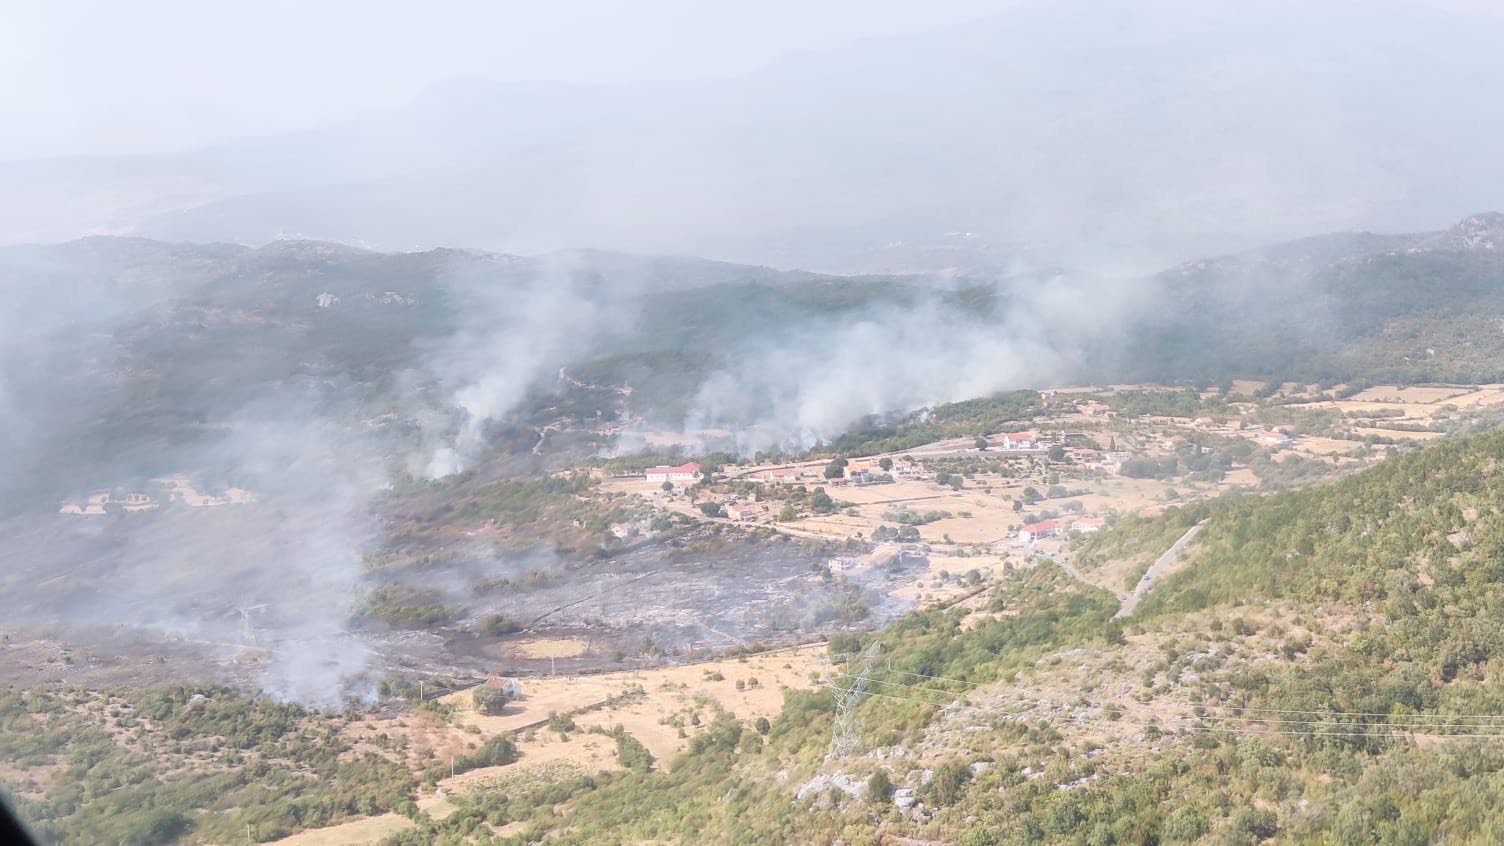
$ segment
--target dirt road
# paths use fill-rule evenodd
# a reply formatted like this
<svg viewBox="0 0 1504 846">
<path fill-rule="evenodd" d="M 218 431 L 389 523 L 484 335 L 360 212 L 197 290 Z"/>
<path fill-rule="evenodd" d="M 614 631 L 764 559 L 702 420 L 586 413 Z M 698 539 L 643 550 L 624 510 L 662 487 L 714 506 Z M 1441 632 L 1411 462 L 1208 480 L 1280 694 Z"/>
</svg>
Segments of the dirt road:
<svg viewBox="0 0 1504 846">
<path fill-rule="evenodd" d="M 1163 573 L 1177 562 L 1181 549 L 1197 535 L 1206 522 L 1202 521 L 1191 528 L 1152 564 L 1133 592 L 1123 603 L 1114 618 L 1121 619 L 1131 616 L 1141 601 L 1153 588 Z"/>
</svg>

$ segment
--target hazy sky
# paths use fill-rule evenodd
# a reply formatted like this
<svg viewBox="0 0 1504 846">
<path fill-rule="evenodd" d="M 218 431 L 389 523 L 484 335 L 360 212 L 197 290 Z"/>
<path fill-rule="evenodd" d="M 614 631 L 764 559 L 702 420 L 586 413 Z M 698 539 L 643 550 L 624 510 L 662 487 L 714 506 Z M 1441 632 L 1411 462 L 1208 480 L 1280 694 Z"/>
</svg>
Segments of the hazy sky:
<svg viewBox="0 0 1504 846">
<path fill-rule="evenodd" d="M 187 147 L 215 137 L 316 125 L 405 101 L 434 81 L 457 77 L 591 82 L 681 79 L 747 71 L 789 51 L 837 46 L 862 37 L 922 30 L 988 14 L 1013 0 L 760 0 L 754 4 L 697 0 L 260 0 L 245 3 L 186 0 L 7 0 L 0 36 L 0 114 L 6 115 L 0 158 L 98 152 L 149 151 Z"/>
<path fill-rule="evenodd" d="M 220 137 L 316 126 L 404 102 L 433 82 L 456 77 L 587 82 L 683 79 L 747 71 L 790 51 L 833 47 L 866 37 L 931 29 L 1041 0 L 760 0 L 754 3 L 701 0 L 262 0 L 251 2 L 186 0 L 6 0 L 0 36 L 0 109 L 6 129 L 0 136 L 0 159 L 79 153 L 141 152 L 180 149 Z M 1439 6 L 1481 13 L 1504 13 L 1504 0 L 1423 0 Z"/>
</svg>

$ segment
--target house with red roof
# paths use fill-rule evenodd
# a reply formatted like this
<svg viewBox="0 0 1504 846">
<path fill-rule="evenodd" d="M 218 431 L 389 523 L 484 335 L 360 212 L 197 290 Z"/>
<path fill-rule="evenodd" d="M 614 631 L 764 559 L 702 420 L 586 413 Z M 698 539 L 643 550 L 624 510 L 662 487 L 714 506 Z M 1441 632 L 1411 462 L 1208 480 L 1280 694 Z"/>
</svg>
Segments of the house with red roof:
<svg viewBox="0 0 1504 846">
<path fill-rule="evenodd" d="M 1039 441 L 1038 433 L 1031 431 L 1008 433 L 1003 436 L 1003 444 L 1005 449 L 1012 450 L 1025 450 L 1037 448 Z"/>
<path fill-rule="evenodd" d="M 1050 519 L 1023 526 L 1019 531 L 1019 538 L 1031 543 L 1037 540 L 1053 536 L 1058 532 L 1059 528 L 1057 521 Z"/>
<path fill-rule="evenodd" d="M 695 462 L 690 462 L 675 466 L 658 466 L 647 468 L 644 475 L 649 482 L 670 482 L 693 481 L 700 477 L 701 465 Z"/>
</svg>

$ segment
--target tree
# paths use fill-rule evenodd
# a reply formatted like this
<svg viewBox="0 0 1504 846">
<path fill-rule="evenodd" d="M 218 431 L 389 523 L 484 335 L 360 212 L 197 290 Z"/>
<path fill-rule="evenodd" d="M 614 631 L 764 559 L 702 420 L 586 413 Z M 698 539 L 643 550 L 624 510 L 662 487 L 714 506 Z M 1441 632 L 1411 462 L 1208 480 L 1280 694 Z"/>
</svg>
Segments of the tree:
<svg viewBox="0 0 1504 846">
<path fill-rule="evenodd" d="M 823 488 L 816 488 L 811 499 L 811 508 L 818 513 L 825 514 L 829 513 L 834 510 L 835 506 L 833 501 Z"/>
<path fill-rule="evenodd" d="M 869 802 L 878 805 L 885 805 L 891 803 L 894 793 L 894 786 L 886 771 L 881 769 L 874 772 L 868 779 L 866 787 L 866 795 Z"/>
<path fill-rule="evenodd" d="M 879 459 L 878 464 L 881 470 L 885 472 L 891 471 L 893 466 L 893 462 L 891 458 L 885 456 Z"/>
<path fill-rule="evenodd" d="M 1031 505 L 1039 501 L 1043 498 L 1038 490 L 1031 486 L 1025 488 L 1022 493 L 1022 498 L 1024 502 Z"/>
<path fill-rule="evenodd" d="M 780 511 L 778 515 L 778 520 L 782 522 L 788 522 L 796 520 L 798 516 L 797 512 L 792 504 L 785 504 Z"/>
<path fill-rule="evenodd" d="M 823 474 L 825 478 L 830 479 L 840 478 L 845 476 L 845 468 L 847 463 L 845 459 L 836 458 L 829 462 L 824 469 Z"/>
<path fill-rule="evenodd" d="M 978 435 L 974 443 L 977 450 L 984 451 L 988 448 L 988 440 L 983 436 Z"/>
<path fill-rule="evenodd" d="M 710 502 L 699 503 L 699 509 L 705 516 L 714 518 L 722 516 L 723 510 L 720 503 Z"/>
<path fill-rule="evenodd" d="M 662 490 L 666 492 L 671 492 L 674 490 L 674 486 L 673 482 L 667 480 L 662 483 Z"/>
<path fill-rule="evenodd" d="M 482 714 L 491 715 L 501 714 L 506 706 L 513 698 L 513 692 L 506 688 L 484 684 L 473 689 L 472 699 L 475 710 Z"/>
<path fill-rule="evenodd" d="M 1061 445 L 1057 444 L 1051 446 L 1048 451 L 1048 457 L 1050 461 L 1057 462 L 1063 461 L 1066 455 L 1065 448 Z"/>
</svg>

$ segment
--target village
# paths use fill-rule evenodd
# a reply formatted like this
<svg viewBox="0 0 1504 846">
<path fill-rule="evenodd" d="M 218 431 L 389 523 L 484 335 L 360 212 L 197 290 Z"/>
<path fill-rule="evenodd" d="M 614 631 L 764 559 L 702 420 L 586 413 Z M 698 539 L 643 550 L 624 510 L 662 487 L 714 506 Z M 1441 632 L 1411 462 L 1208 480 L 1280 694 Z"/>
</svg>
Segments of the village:
<svg viewBox="0 0 1504 846">
<path fill-rule="evenodd" d="M 668 525 L 696 524 L 731 532 L 789 536 L 830 551 L 824 566 L 802 578 L 875 586 L 911 608 L 947 607 L 986 616 L 985 590 L 1051 560 L 1060 563 L 1075 578 L 1113 592 L 1131 614 L 1132 602 L 1153 588 L 1145 577 L 1154 557 L 1086 566 L 1078 553 L 1089 540 L 1125 520 L 1151 516 L 1239 489 L 1259 492 L 1350 472 L 1504 410 L 1504 386 L 1374 387 L 1339 397 L 1312 387 L 1247 383 L 1162 414 L 1179 392 L 1147 385 L 1045 391 L 1045 411 L 1001 428 L 872 455 L 715 464 L 691 456 L 626 473 L 593 466 L 598 496 L 633 499 L 650 515 L 610 525 L 608 540 L 626 547 L 651 540 Z M 566 672 L 576 657 L 604 648 L 584 634 L 525 629 L 497 645 L 490 678 L 474 676 L 485 696 L 466 686 L 414 692 L 429 706 L 354 722 L 348 731 L 364 750 L 399 756 L 416 768 L 463 759 L 491 736 L 510 735 L 521 756 L 517 762 L 445 774 L 419 796 L 419 808 L 436 819 L 452 811 L 459 795 L 514 783 L 545 783 L 623 767 L 613 732 L 625 732 L 647 749 L 655 768 L 667 767 L 724 710 L 754 726 L 777 717 L 787 691 L 819 688 L 839 673 L 819 639 L 770 649 L 750 643 L 709 658 L 697 654 L 673 660 L 602 659 L 604 672 Z M 212 507 L 255 501 L 251 493 L 234 489 L 205 495 L 182 476 L 153 481 L 143 490 L 105 490 L 75 504 L 88 508 Z M 412 827 L 410 817 L 383 814 L 293 836 L 284 843 L 365 843 Z M 516 677 L 515 668 L 541 661 L 544 670 Z M 501 692 L 501 707 L 484 707 L 491 688 Z"/>
<path fill-rule="evenodd" d="M 1043 392 L 1049 412 L 1004 431 L 939 441 L 892 453 L 776 464 L 738 463 L 708 469 L 695 461 L 656 466 L 631 475 L 600 474 L 606 491 L 636 496 L 659 512 L 703 522 L 762 528 L 795 537 L 867 549 L 830 559 L 829 572 L 847 578 L 895 560 L 928 562 L 926 573 L 895 591 L 919 605 L 953 599 L 977 582 L 1046 559 L 1068 560 L 1075 544 L 1126 516 L 1152 517 L 1171 507 L 1197 503 L 1232 490 L 1273 490 L 1350 472 L 1504 410 L 1504 386 L 1379 386 L 1356 392 L 1290 384 L 1239 383 L 1198 393 L 1194 413 L 1181 416 L 1158 411 L 1184 392 L 1158 386 L 1064 387 Z M 651 535 L 650 519 L 611 526 L 612 534 L 623 540 Z M 1123 583 L 1100 585 L 1121 594 Z"/>
<path fill-rule="evenodd" d="M 1212 411 L 1184 416 L 1130 412 L 1158 389 L 1148 385 L 1050 391 L 1051 411 L 1006 431 L 940 441 L 893 453 L 780 464 L 746 463 L 711 467 L 692 459 L 624 475 L 598 472 L 606 492 L 636 496 L 660 514 L 819 541 L 841 550 L 814 579 L 856 579 L 878 567 L 901 576 L 885 582 L 913 607 L 959 607 L 971 614 L 989 613 L 972 600 L 987 586 L 1052 559 L 1076 578 L 1117 594 L 1127 615 L 1153 585 L 1146 573 L 1154 557 L 1082 569 L 1071 565 L 1082 541 L 1128 517 L 1147 517 L 1235 489 L 1255 491 L 1345 473 L 1504 410 L 1504 385 L 1370 388 L 1341 398 L 1308 387 L 1287 385 L 1258 399 L 1235 399 Z M 751 723 L 777 715 L 785 692 L 827 685 L 836 672 L 821 642 L 673 665 L 639 666 L 599 674 L 493 677 L 482 685 L 504 690 L 506 705 L 492 714 L 482 709 L 473 688 L 447 692 L 440 698 L 448 718 L 425 712 L 370 723 L 361 733 L 410 737 L 409 754 L 451 759 L 496 733 L 511 733 L 522 756 L 518 762 L 443 777 L 419 805 L 435 818 L 451 812 L 454 797 L 479 789 L 568 778 L 621 767 L 610 732 L 622 729 L 646 747 L 658 767 L 668 766 L 721 709 Z M 288 838 L 287 844 L 358 842 L 407 829 L 410 820 L 389 814 Z M 532 656 L 577 654 L 586 643 L 526 633 L 508 647 Z M 652 537 L 651 519 L 612 525 L 612 535 L 625 541 Z M 1249 397 L 1263 386 L 1248 382 L 1234 388 Z M 1164 551 L 1154 566 L 1174 565 L 1173 549 Z M 1292 466 L 1303 469 L 1293 480 L 1284 476 Z"/>
<path fill-rule="evenodd" d="M 154 511 L 165 505 L 180 505 L 191 508 L 208 508 L 255 503 L 258 499 L 252 492 L 236 487 L 229 487 L 216 494 L 206 493 L 197 489 L 189 476 L 182 474 L 150 479 L 143 490 L 101 489 L 93 491 L 82 497 L 65 501 L 59 506 L 58 513 L 66 516 L 98 517 L 116 513 L 130 514 Z"/>
</svg>

